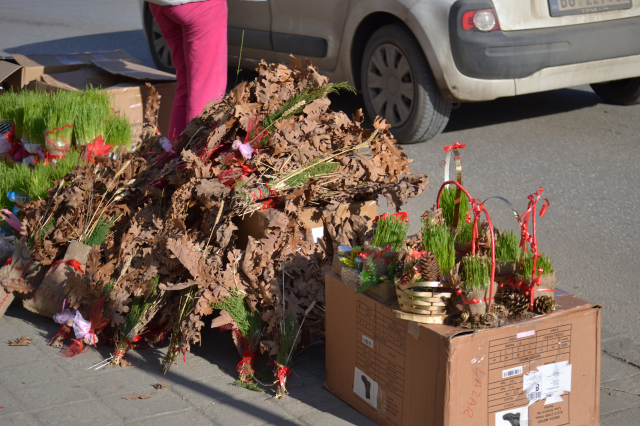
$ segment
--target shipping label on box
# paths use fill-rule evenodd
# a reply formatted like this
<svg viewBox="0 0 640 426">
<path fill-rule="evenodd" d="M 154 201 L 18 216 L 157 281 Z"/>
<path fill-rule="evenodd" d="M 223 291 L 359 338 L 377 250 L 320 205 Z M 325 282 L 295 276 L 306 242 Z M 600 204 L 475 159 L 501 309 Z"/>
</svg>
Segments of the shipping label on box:
<svg viewBox="0 0 640 426">
<path fill-rule="evenodd" d="M 505 337 L 489 341 L 487 384 L 488 388 L 487 408 L 489 425 L 501 426 L 550 424 L 557 426 L 568 424 L 568 394 L 571 390 L 571 342 L 572 328 L 571 324 L 521 332 L 509 337 Z"/>
</svg>

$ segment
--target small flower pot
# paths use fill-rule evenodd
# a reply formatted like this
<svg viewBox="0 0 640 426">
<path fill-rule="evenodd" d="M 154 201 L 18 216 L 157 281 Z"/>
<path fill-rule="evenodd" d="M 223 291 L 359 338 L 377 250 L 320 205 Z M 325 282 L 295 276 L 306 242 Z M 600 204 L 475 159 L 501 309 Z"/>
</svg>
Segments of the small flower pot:
<svg viewBox="0 0 640 426">
<path fill-rule="evenodd" d="M 493 291 L 491 294 L 489 286 L 486 289 L 467 292 L 462 292 L 463 301 L 465 301 L 464 305 L 464 309 L 468 311 L 473 315 L 481 315 L 487 312 L 489 304 L 489 298 L 494 298 L 499 286 L 496 282 L 494 282 Z M 480 301 L 482 302 L 474 303 L 465 303 L 474 300 Z"/>
<path fill-rule="evenodd" d="M 364 253 L 372 256 L 374 264 L 376 269 L 376 273 L 380 276 L 387 274 L 387 270 L 392 260 L 398 257 L 400 252 L 391 249 L 384 252 L 385 248 L 374 246 L 369 242 L 365 242 L 363 249 Z"/>
<path fill-rule="evenodd" d="M 345 265 L 341 270 L 341 274 L 342 280 L 347 287 L 355 291 L 358 289 L 361 283 L 361 277 L 360 272 Z"/>
<path fill-rule="evenodd" d="M 541 275 L 540 280 L 540 285 L 534 289 L 535 293 L 534 296 L 537 297 L 547 295 L 554 299 L 554 290 L 557 285 L 557 281 L 555 269 L 553 269 L 550 273 Z M 527 286 L 531 286 L 531 276 L 525 277 L 519 274 L 516 274 L 516 280 L 521 281 Z"/>
<path fill-rule="evenodd" d="M 515 276 L 517 269 L 517 263 L 510 263 L 496 262 L 495 273 L 495 277 L 502 277 Z"/>
<path fill-rule="evenodd" d="M 363 293 L 382 303 L 387 304 L 391 304 L 395 303 L 396 299 L 396 289 L 394 283 L 384 282 L 373 286 Z"/>
</svg>

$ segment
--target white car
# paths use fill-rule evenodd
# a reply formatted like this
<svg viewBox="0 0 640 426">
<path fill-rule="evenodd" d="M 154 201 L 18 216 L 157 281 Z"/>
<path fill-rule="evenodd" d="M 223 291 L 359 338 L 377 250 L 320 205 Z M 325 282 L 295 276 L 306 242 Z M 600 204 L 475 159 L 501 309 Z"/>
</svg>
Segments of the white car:
<svg viewBox="0 0 640 426">
<path fill-rule="evenodd" d="M 607 102 L 626 105 L 640 102 L 640 0 L 251 0 L 228 0 L 228 23 L 229 65 L 237 65 L 243 31 L 242 68 L 253 67 L 261 60 L 287 62 L 289 54 L 309 58 L 333 81 L 347 80 L 362 92 L 366 109 L 370 117 L 384 116 L 396 138 L 405 144 L 428 140 L 443 130 L 448 121 L 453 103 L 482 101 L 591 83 L 595 92 Z M 140 0 L 145 30 L 156 66 L 165 70 L 171 70 L 170 53 L 144 1 Z"/>
</svg>

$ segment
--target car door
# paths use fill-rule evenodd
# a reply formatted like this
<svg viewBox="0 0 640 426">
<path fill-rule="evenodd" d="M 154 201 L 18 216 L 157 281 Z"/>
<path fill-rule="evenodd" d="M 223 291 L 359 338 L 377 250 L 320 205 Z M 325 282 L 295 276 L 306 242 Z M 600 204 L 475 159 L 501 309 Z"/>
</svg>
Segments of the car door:
<svg viewBox="0 0 640 426">
<path fill-rule="evenodd" d="M 270 0 L 272 21 L 271 30 L 271 40 L 279 61 L 285 63 L 289 62 L 289 53 L 293 54 L 301 59 L 310 58 L 316 66 L 327 71 L 335 68 L 350 0 Z"/>
<path fill-rule="evenodd" d="M 229 66 L 236 67 L 242 44 L 242 58 L 246 60 L 252 59 L 256 61 L 262 59 L 273 62 L 278 60 L 271 43 L 271 13 L 270 6 L 271 0 L 228 0 L 228 44 Z"/>
</svg>

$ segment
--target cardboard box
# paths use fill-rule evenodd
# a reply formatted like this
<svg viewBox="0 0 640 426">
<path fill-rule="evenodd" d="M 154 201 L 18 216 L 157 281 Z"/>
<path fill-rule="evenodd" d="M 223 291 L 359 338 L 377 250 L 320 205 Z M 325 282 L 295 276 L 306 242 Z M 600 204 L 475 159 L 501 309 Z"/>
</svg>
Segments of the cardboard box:
<svg viewBox="0 0 640 426">
<path fill-rule="evenodd" d="M 26 86 L 31 82 L 39 79 L 44 74 L 53 74 L 62 73 L 95 66 L 92 61 L 99 61 L 122 60 L 138 63 L 140 62 L 122 50 L 97 52 L 50 55 L 28 55 L 12 54 L 12 60 L 4 60 L 0 61 L 0 83 L 7 89 L 11 88 L 18 89 Z"/>
<path fill-rule="evenodd" d="M 238 247 L 246 247 L 249 235 L 257 239 L 266 237 L 267 225 L 268 221 L 263 211 L 257 211 L 250 215 L 248 215 L 238 221 L 237 226 L 239 226 L 237 244 Z M 372 221 L 378 214 L 378 208 L 377 201 L 364 201 L 340 205 L 336 212 L 339 215 L 355 215 L 369 217 Z M 327 235 L 323 220 L 323 209 L 319 208 L 306 208 L 299 217 L 300 221 L 310 228 L 315 239 Z"/>
<path fill-rule="evenodd" d="M 123 60 L 109 60 L 107 61 L 93 61 L 94 68 L 86 68 L 58 74 L 45 74 L 40 76 L 38 80 L 30 82 L 29 88 L 33 90 L 49 91 L 66 90 L 83 90 L 90 84 L 96 87 L 102 87 L 113 96 L 113 108 L 128 118 L 132 126 L 132 135 L 134 139 L 141 135 L 144 117 L 144 111 L 149 91 L 144 82 L 150 82 L 156 89 L 161 96 L 160 109 L 158 119 L 158 128 L 163 135 L 168 135 L 169 122 L 173 103 L 173 98 L 177 84 L 175 80 L 175 75 Z"/>
<path fill-rule="evenodd" d="M 366 416 L 384 426 L 441 426 L 525 426 L 599 425 L 600 365 L 600 327 L 601 311 L 584 300 L 569 294 L 557 295 L 558 309 L 551 314 L 524 321 L 513 322 L 503 327 L 473 331 L 444 325 L 425 325 L 398 319 L 390 306 L 379 303 L 346 287 L 336 273 L 330 272 L 326 276 L 326 388 Z"/>
</svg>

